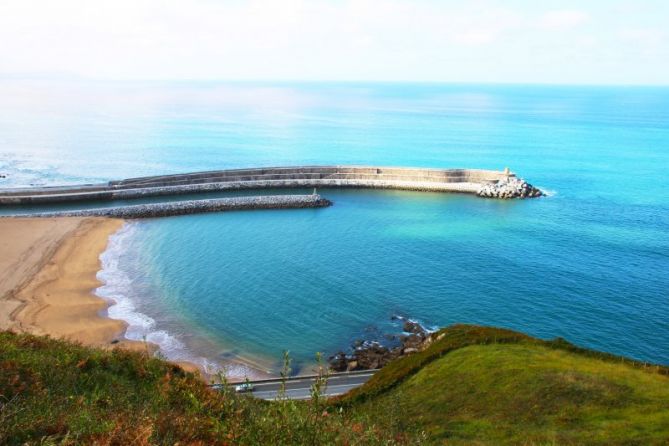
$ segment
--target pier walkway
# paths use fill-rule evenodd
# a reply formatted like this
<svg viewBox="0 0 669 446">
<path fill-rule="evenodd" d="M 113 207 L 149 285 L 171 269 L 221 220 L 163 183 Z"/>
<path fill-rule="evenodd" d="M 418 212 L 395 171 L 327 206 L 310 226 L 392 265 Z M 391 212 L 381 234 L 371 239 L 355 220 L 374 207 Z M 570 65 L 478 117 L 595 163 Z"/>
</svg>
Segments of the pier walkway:
<svg viewBox="0 0 669 446">
<path fill-rule="evenodd" d="M 121 200 L 137 198 L 236 190 L 291 188 L 367 188 L 469 193 L 478 194 L 482 187 L 515 177 L 513 173 L 487 170 L 341 166 L 302 166 L 298 167 L 283 167 L 236 169 L 134 178 L 98 184 L 46 187 L 0 189 L 0 205 L 42 204 L 84 201 Z"/>
</svg>

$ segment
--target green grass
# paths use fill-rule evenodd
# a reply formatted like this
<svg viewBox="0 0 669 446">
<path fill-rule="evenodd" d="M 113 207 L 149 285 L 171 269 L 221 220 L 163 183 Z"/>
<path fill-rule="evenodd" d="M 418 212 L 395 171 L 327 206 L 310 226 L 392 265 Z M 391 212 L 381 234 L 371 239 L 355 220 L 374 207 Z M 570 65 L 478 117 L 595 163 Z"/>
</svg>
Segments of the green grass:
<svg viewBox="0 0 669 446">
<path fill-rule="evenodd" d="M 264 402 L 226 391 L 218 393 L 178 367 L 140 353 L 98 350 L 48 338 L 0 332 L 0 444 L 167 444 L 198 445 L 221 444 L 350 444 L 559 445 L 669 445 L 669 369 L 576 347 L 563 340 L 543 341 L 513 331 L 458 324 L 439 331 L 428 349 L 392 362 L 361 387 L 343 397 L 324 402 Z"/>
<path fill-rule="evenodd" d="M 392 427 L 386 416 L 374 419 L 353 410 L 331 411 L 321 403 L 285 401 L 270 403 L 236 394 L 228 389 L 223 392 L 213 391 L 197 378 L 178 367 L 144 354 L 119 350 L 108 351 L 88 348 L 48 338 L 0 332 L 0 444 L 16 445 L 29 444 L 163 444 L 202 445 L 225 444 L 289 445 L 302 444 L 408 444 L 417 442 Z"/>
<path fill-rule="evenodd" d="M 623 358 L 578 348 L 563 341 L 543 341 L 504 330 L 470 326 L 454 326 L 441 331 L 441 339 L 419 354 L 404 358 L 378 374 L 365 386 L 339 400 L 339 405 L 352 406 L 366 413 L 381 413 L 392 403 L 404 416 L 404 422 L 413 429 L 426 431 L 431 442 L 453 444 L 501 445 L 505 444 L 614 445 L 669 445 L 669 379 L 667 367 L 650 366 Z"/>
</svg>

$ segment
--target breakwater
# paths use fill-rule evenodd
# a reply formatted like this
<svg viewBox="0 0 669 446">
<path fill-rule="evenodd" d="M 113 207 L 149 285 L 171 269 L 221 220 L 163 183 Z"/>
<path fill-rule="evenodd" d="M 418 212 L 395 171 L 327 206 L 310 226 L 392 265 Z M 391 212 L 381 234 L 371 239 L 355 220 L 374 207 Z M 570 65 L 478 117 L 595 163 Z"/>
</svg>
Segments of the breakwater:
<svg viewBox="0 0 669 446">
<path fill-rule="evenodd" d="M 513 198 L 536 198 L 544 195 L 542 191 L 523 180 L 515 177 L 510 177 L 494 183 L 482 185 L 477 194 L 479 197 L 488 198 L 510 199 Z"/>
<path fill-rule="evenodd" d="M 114 207 L 78 210 L 74 211 L 60 211 L 19 215 L 33 217 L 86 217 L 95 216 L 131 219 L 160 217 L 201 213 L 240 210 L 314 208 L 331 206 L 331 202 L 317 194 L 306 195 L 250 196 L 200 200 L 193 200 Z"/>
<path fill-rule="evenodd" d="M 42 204 L 78 201 L 116 200 L 234 190 L 288 188 L 368 188 L 467 193 L 487 198 L 526 198 L 508 189 L 510 193 L 482 194 L 483 188 L 513 179 L 526 183 L 508 170 L 503 171 L 468 169 L 446 169 L 340 166 L 301 166 L 297 167 L 285 167 L 236 169 L 134 178 L 97 184 L 49 187 L 38 187 L 0 190 L 0 204 Z"/>
</svg>

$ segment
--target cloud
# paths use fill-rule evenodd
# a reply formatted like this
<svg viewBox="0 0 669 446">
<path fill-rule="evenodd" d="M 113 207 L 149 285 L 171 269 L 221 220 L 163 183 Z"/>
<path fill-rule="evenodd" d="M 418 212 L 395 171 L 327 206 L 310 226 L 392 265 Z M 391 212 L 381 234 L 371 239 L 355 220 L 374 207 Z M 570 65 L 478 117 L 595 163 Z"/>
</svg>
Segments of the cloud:
<svg viewBox="0 0 669 446">
<path fill-rule="evenodd" d="M 625 28 L 619 31 L 618 36 L 621 42 L 637 54 L 650 58 L 669 58 L 669 49 L 666 44 L 668 40 L 669 34 L 664 29 L 652 28 Z"/>
<path fill-rule="evenodd" d="M 618 33 L 622 40 L 635 44 L 639 44 L 650 47 L 656 47 L 667 41 L 668 34 L 665 30 L 650 28 L 627 28 L 622 30 Z"/>
<path fill-rule="evenodd" d="M 357 72 L 357 76 L 370 77 L 369 71 L 396 71 L 449 48 L 490 43 L 515 22 L 515 12 L 493 7 L 480 8 L 480 2 L 472 2 L 472 6 L 426 1 L 391 0 L 250 0 L 246 1 L 222 0 L 217 2 L 208 0 L 123 0 L 92 2 L 84 0 L 4 0 L 0 5 L 0 71 L 71 72 L 93 77 L 242 78 L 254 77 L 295 78 L 326 77 L 328 69 L 335 77 L 341 77 L 341 71 Z"/>
<path fill-rule="evenodd" d="M 584 11 L 578 10 L 552 10 L 554 11 L 549 11 L 543 14 L 538 21 L 537 25 L 541 28 L 556 29 L 572 28 L 585 23 L 590 19 L 589 14 Z"/>
<path fill-rule="evenodd" d="M 562 0 L 563 9 L 553 9 L 533 0 L 506 2 L 495 0 L 472 0 L 465 2 L 450 0 L 95 0 L 0 0 L 0 77 L 32 72 L 44 76 L 67 72 L 80 77 L 112 79 L 253 79 L 471 81 L 521 81 L 551 82 L 566 64 L 584 80 L 635 70 L 669 78 L 667 63 L 657 58 L 655 69 L 632 63 L 637 55 L 626 42 L 641 41 L 653 45 L 660 54 L 668 48 L 667 38 L 658 35 L 647 22 L 669 23 L 665 0 L 650 0 L 634 3 L 635 9 L 623 17 L 605 4 L 588 3 L 588 10 L 580 9 L 576 0 Z M 620 59 L 629 61 L 617 70 Z M 596 21 L 597 27 L 583 25 Z"/>
<path fill-rule="evenodd" d="M 497 33 L 490 30 L 469 30 L 462 33 L 456 34 L 453 38 L 458 42 L 470 45 L 478 45 L 487 44 L 492 42 L 497 38 Z"/>
</svg>

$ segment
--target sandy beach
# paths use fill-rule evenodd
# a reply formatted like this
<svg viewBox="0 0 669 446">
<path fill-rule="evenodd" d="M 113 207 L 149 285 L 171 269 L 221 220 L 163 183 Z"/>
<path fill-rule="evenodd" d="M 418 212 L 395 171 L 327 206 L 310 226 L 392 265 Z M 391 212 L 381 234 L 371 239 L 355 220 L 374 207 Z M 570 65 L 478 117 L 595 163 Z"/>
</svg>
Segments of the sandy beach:
<svg viewBox="0 0 669 446">
<path fill-rule="evenodd" d="M 95 275 L 100 268 L 99 254 L 106 248 L 109 236 L 123 226 L 123 221 L 118 219 L 93 218 L 21 218 L 17 219 L 0 219 L 0 319 L 0 328 L 66 339 L 97 347 L 121 346 L 125 348 L 140 349 L 154 348 L 141 342 L 125 340 L 123 336 L 126 326 L 125 322 L 104 317 L 100 313 L 109 305 L 106 301 L 92 293 L 100 284 Z"/>
<path fill-rule="evenodd" d="M 100 254 L 106 249 L 109 237 L 123 226 L 124 221 L 119 219 L 96 217 L 55 217 L 51 218 L 0 218 L 0 324 L 0 330 L 11 330 L 66 339 L 94 347 L 109 348 L 127 348 L 135 350 L 154 352 L 159 346 L 151 343 L 129 340 L 124 337 L 127 322 L 106 317 L 105 312 L 110 303 L 93 292 L 102 284 L 95 276 L 101 267 Z M 180 366 L 191 372 L 200 372 L 204 379 L 211 379 L 209 375 L 197 365 L 189 362 L 179 361 Z"/>
</svg>

